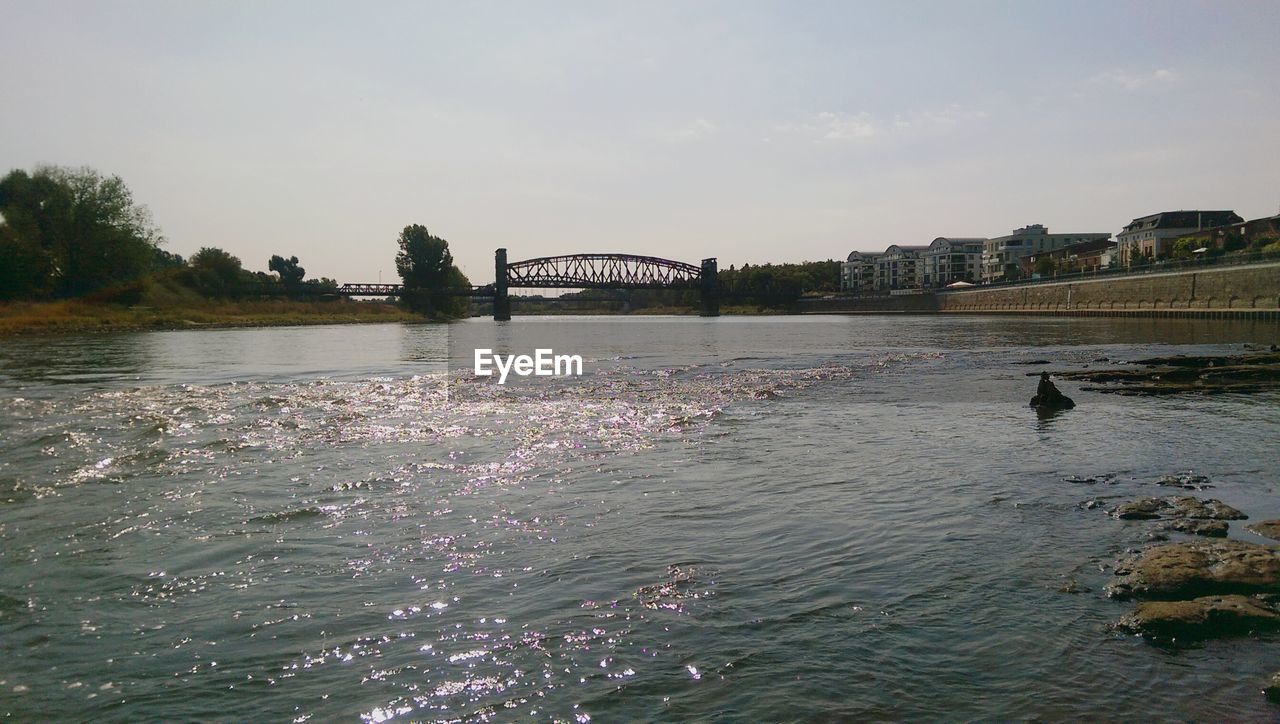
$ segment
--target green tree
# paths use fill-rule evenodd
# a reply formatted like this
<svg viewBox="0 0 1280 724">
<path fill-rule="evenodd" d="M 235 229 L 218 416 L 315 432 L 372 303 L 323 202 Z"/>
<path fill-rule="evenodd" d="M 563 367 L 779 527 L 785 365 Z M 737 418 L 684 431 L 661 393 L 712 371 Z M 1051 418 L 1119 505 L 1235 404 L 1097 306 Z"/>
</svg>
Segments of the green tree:
<svg viewBox="0 0 1280 724">
<path fill-rule="evenodd" d="M 0 223 L 0 299 L 19 299 L 38 295 L 44 292 L 48 279 L 46 259 L 39 249 L 28 243 L 11 227 Z"/>
<path fill-rule="evenodd" d="M 45 165 L 30 173 L 14 169 L 0 181 L 0 210 L 14 247 L 20 249 L 23 266 L 18 275 L 27 280 L 25 292 L 76 296 L 116 283 L 135 279 L 151 269 L 157 247 L 163 240 L 152 223 L 148 209 L 134 202 L 131 192 L 119 176 L 105 177 L 90 168 L 74 169 Z"/>
<path fill-rule="evenodd" d="M 1206 240 L 1202 238 L 1183 238 L 1175 241 L 1172 246 L 1170 253 L 1171 259 L 1188 260 L 1194 257 L 1194 250 L 1203 246 Z"/>
<path fill-rule="evenodd" d="M 413 310 L 420 313 L 447 316 L 463 316 L 469 308 L 469 298 L 444 294 L 444 290 L 470 287 L 470 282 L 455 265 L 446 240 L 430 234 L 424 225 L 413 224 L 404 228 L 398 238 L 399 249 L 395 261 L 397 271 L 405 287 L 404 302 Z"/>
<path fill-rule="evenodd" d="M 1042 256 L 1036 260 L 1034 269 L 1035 273 L 1043 277 L 1048 276 L 1052 276 L 1056 268 L 1055 262 L 1053 258 L 1048 256 Z"/>
<path fill-rule="evenodd" d="M 274 255 L 270 258 L 268 267 L 270 271 L 276 272 L 279 276 L 282 283 L 287 287 L 295 287 L 301 283 L 305 274 L 305 269 L 299 266 L 299 259 L 295 256 L 286 259 L 279 255 Z"/>
<path fill-rule="evenodd" d="M 232 296 L 236 294 L 245 273 L 239 258 L 217 247 L 203 247 L 191 256 L 188 262 L 194 287 L 202 293 L 211 296 Z"/>
</svg>

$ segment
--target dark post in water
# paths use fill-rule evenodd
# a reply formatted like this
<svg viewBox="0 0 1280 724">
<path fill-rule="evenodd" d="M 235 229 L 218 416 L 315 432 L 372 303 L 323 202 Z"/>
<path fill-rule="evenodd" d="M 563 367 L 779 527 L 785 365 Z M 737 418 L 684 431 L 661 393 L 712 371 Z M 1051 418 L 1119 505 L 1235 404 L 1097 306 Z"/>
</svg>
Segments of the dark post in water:
<svg viewBox="0 0 1280 724">
<path fill-rule="evenodd" d="M 707 317 L 716 317 L 720 315 L 720 308 L 718 274 L 716 258 L 702 259 L 701 272 L 701 307 L 700 316 Z"/>
<path fill-rule="evenodd" d="M 506 321 L 511 319 L 511 307 L 507 283 L 507 249 L 500 248 L 495 251 L 495 278 L 493 304 L 493 320 L 498 321 Z"/>
</svg>

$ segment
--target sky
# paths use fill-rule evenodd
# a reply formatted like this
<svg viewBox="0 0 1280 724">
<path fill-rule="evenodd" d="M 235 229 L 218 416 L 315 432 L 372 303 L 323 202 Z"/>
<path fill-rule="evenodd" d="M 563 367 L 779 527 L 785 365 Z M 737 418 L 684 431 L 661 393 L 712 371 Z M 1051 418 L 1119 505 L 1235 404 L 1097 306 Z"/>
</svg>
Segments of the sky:
<svg viewBox="0 0 1280 724">
<path fill-rule="evenodd" d="M 843 258 L 852 250 L 879 251 L 892 244 L 926 244 L 938 236 L 998 236 L 1030 223 L 1044 223 L 1051 232 L 1117 232 L 1134 217 L 1172 209 L 1231 209 L 1251 219 L 1280 211 L 1280 1 L 862 2 L 718 0 L 574 2 L 121 2 L 0 0 L 0 172 L 44 164 L 87 166 L 122 177 L 167 237 L 166 249 L 186 256 L 204 246 L 222 247 L 263 272 L 271 255 L 298 256 L 309 275 L 347 282 L 395 281 L 396 238 L 404 226 L 417 223 L 449 241 L 455 259 L 476 284 L 493 281 L 493 249 L 506 246 L 511 260 L 576 252 L 624 252 L 733 265 Z"/>
</svg>

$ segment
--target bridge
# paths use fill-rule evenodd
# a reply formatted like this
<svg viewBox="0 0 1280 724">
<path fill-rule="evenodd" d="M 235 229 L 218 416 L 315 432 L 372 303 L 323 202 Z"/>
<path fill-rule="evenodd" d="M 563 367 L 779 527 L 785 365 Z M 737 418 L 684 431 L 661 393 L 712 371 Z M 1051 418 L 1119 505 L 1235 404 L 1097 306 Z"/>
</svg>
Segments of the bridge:
<svg viewBox="0 0 1280 724">
<path fill-rule="evenodd" d="M 656 257 L 624 254 L 578 254 L 543 257 L 508 263 L 506 248 L 499 248 L 495 254 L 495 283 L 490 285 L 432 290 L 430 294 L 493 299 L 494 320 L 509 320 L 511 311 L 509 290 L 513 288 L 654 289 L 699 289 L 702 316 L 718 316 L 720 293 L 716 258 L 703 259 L 701 266 Z M 343 296 L 402 296 L 405 286 L 398 284 L 344 284 L 333 293 Z"/>
<path fill-rule="evenodd" d="M 404 294 L 405 288 L 403 284 L 363 283 L 349 283 L 342 285 L 335 290 L 327 290 L 326 293 L 340 296 L 353 297 L 361 296 L 370 297 L 398 297 Z M 493 285 L 486 286 L 441 288 L 432 290 L 431 295 L 482 298 L 489 298 L 493 296 Z"/>
<path fill-rule="evenodd" d="M 501 248 L 495 251 L 494 320 L 510 320 L 510 301 L 508 290 L 512 288 L 663 289 L 696 289 L 700 291 L 702 316 L 719 316 L 719 288 L 716 258 L 703 259 L 701 266 L 656 257 L 624 254 L 578 254 L 543 257 L 507 263 L 507 249 Z"/>
</svg>

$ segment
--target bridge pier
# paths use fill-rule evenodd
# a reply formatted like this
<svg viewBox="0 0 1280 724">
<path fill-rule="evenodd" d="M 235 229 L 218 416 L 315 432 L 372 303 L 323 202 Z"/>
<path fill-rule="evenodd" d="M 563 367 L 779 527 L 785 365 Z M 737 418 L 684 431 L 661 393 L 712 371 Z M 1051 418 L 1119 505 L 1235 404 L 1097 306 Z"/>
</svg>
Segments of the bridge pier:
<svg viewBox="0 0 1280 724">
<path fill-rule="evenodd" d="M 702 259 L 700 281 L 700 289 L 701 305 L 700 316 L 707 317 L 718 317 L 720 313 L 720 305 L 718 275 L 718 267 L 716 258 Z"/>
<path fill-rule="evenodd" d="M 511 317 L 511 304 L 508 290 L 507 271 L 507 249 L 500 248 L 495 251 L 495 278 L 493 302 L 493 320 L 498 321 L 508 321 Z"/>
</svg>

